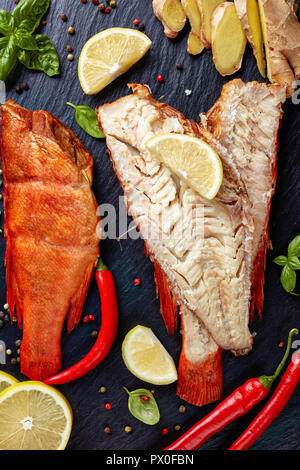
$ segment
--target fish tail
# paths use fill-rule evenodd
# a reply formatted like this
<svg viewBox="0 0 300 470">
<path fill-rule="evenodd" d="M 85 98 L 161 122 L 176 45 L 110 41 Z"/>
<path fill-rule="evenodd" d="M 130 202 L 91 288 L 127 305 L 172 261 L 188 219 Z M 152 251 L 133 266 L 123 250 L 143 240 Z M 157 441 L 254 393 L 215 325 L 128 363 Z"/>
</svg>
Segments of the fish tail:
<svg viewBox="0 0 300 470">
<path fill-rule="evenodd" d="M 160 301 L 160 307 L 161 311 L 164 321 L 166 327 L 169 333 L 173 335 L 177 326 L 178 308 L 176 298 L 171 292 L 169 288 L 167 278 L 165 274 L 158 263 L 154 261 L 155 277 L 155 282 Z"/>
<path fill-rule="evenodd" d="M 201 406 L 220 399 L 222 395 L 222 384 L 223 380 L 222 361 L 222 349 L 216 345 L 213 340 L 195 317 L 195 315 L 184 307 L 181 311 L 181 316 L 183 335 L 183 344 L 179 362 L 177 390 L 176 392 L 179 397 L 196 406 Z M 191 338 L 194 338 L 194 344 L 189 348 Z M 205 342 L 203 346 L 203 338 L 205 338 Z"/>
</svg>

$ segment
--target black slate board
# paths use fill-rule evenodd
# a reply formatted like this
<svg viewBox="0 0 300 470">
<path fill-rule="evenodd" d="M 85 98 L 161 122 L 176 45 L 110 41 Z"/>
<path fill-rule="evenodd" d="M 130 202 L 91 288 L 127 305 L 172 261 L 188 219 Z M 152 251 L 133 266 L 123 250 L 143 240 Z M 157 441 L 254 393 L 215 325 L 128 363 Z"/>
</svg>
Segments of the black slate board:
<svg viewBox="0 0 300 470">
<path fill-rule="evenodd" d="M 175 41 L 168 40 L 163 34 L 161 25 L 154 17 L 150 0 L 117 0 L 118 7 L 108 15 L 101 14 L 89 0 L 85 4 L 78 0 L 52 0 L 46 23 L 40 30 L 51 37 L 60 55 L 62 72 L 59 78 L 49 78 L 43 74 L 28 71 L 18 65 L 7 82 L 8 96 L 29 109 L 44 109 L 54 114 L 77 133 L 94 157 L 94 191 L 99 203 L 112 203 L 118 209 L 118 199 L 122 192 L 105 149 L 105 142 L 92 139 L 79 128 L 75 121 L 73 110 L 65 105 L 66 101 L 95 107 L 103 103 L 112 101 L 128 93 L 126 83 L 135 81 L 149 85 L 155 98 L 165 95 L 164 101 L 182 111 L 187 117 L 197 120 L 200 112 L 206 112 L 220 95 L 222 85 L 229 80 L 220 76 L 215 69 L 210 53 L 206 52 L 194 58 L 186 54 L 187 26 Z M 129 329 L 138 324 L 149 325 L 178 362 L 181 342 L 179 331 L 173 338 L 168 335 L 164 326 L 155 292 L 152 263 L 145 257 L 142 239 L 120 241 L 106 240 L 101 243 L 102 256 L 113 272 L 116 280 L 119 303 L 120 322 L 117 339 L 109 355 L 100 366 L 76 382 L 60 387 L 70 402 L 74 412 L 74 424 L 68 450 L 108 449 L 161 449 L 178 437 L 173 425 L 180 424 L 184 431 L 212 409 L 215 404 L 199 408 L 187 404 L 187 414 L 179 414 L 178 407 L 182 402 L 175 394 L 176 384 L 154 388 L 161 413 L 161 423 L 151 428 L 133 418 L 128 412 L 126 395 L 121 386 L 132 389 L 144 386 L 152 388 L 149 384 L 143 384 L 127 371 L 122 361 L 120 350 L 123 337 Z M 285 252 L 288 243 L 300 230 L 299 144 L 299 108 L 290 101 L 286 103 L 279 143 L 278 162 L 278 182 L 271 213 L 270 232 L 275 251 L 268 253 L 266 272 L 265 299 L 263 319 L 254 321 L 250 330 L 257 332 L 253 351 L 246 357 L 236 358 L 224 351 L 224 397 L 250 377 L 272 373 L 284 352 L 277 345 L 286 340 L 288 332 L 292 327 L 300 327 L 300 299 L 284 293 L 279 280 L 280 269 L 271 262 L 274 256 Z M 133 27 L 132 22 L 136 17 L 145 24 L 145 31 L 153 41 L 152 49 L 138 64 L 95 97 L 84 96 L 77 78 L 76 67 L 81 49 L 87 39 L 102 29 L 114 26 Z M 300 388 L 298 387 L 282 413 L 252 448 L 258 450 L 300 449 Z M 94 344 L 90 334 L 96 324 L 81 324 L 76 331 L 62 339 L 63 359 L 64 366 L 68 366 L 82 357 Z M 260 404 L 250 413 L 228 427 L 204 445 L 202 449 L 226 449 L 247 425 L 261 407 Z M 245 80 L 261 80 L 251 50 L 248 44 L 241 71 L 234 76 Z M 95 314 L 97 319 L 96 328 L 100 327 L 100 305 L 96 285 L 93 281 L 84 308 L 84 314 Z M 0 338 L 10 347 L 20 335 L 17 327 L 7 324 L 0 332 Z M 5 304 L 4 240 L 1 236 L 0 305 Z M 13 87 L 27 81 L 31 89 L 18 96 Z M 74 48 L 74 63 L 68 62 L 65 48 L 68 43 Z M 14 8 L 14 0 L 0 0 L 0 7 L 10 11 Z M 17 366 L 6 365 L 1 368 L 21 378 Z M 76 34 L 70 37 L 66 30 L 71 25 L 75 27 Z M 124 432 L 124 425 L 131 425 L 134 429 L 130 435 Z M 162 438 L 161 428 L 170 427 L 170 433 Z M 182 62 L 185 68 L 179 72 L 175 67 L 175 62 Z M 67 14 L 69 20 L 65 24 L 59 16 L 62 12 Z M 105 435 L 103 430 L 106 425 L 111 427 L 112 435 Z M 133 280 L 137 277 L 141 278 L 141 286 L 135 288 Z M 97 393 L 102 384 L 108 389 L 106 394 Z M 155 76 L 160 73 L 166 81 L 158 83 Z M 113 408 L 108 412 L 104 406 L 108 400 Z M 184 89 L 192 89 L 192 95 L 186 96 Z"/>
</svg>

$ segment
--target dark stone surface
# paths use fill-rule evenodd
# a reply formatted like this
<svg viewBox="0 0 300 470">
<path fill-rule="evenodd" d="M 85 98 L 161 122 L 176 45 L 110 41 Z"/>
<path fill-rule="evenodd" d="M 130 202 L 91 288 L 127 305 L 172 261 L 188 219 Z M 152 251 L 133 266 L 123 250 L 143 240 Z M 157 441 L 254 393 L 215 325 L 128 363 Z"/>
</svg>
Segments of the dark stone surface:
<svg viewBox="0 0 300 470">
<path fill-rule="evenodd" d="M 45 109 L 57 116 L 77 133 L 95 158 L 94 190 L 99 203 L 111 203 L 118 207 L 118 198 L 122 192 L 105 150 L 105 142 L 92 139 L 79 128 L 75 121 L 73 110 L 65 105 L 66 101 L 95 107 L 120 97 L 127 93 L 126 83 L 136 81 L 150 85 L 154 97 L 165 95 L 164 101 L 180 110 L 189 118 L 198 119 L 199 112 L 206 112 L 220 95 L 222 85 L 230 79 L 220 77 L 215 69 L 210 53 L 206 52 L 194 58 L 186 54 L 187 26 L 175 41 L 168 40 L 163 34 L 161 24 L 154 18 L 150 0 L 117 0 L 118 7 L 108 15 L 101 14 L 89 0 L 85 5 L 79 0 L 54 0 L 41 31 L 50 36 L 57 48 L 61 61 L 62 76 L 52 79 L 41 73 L 30 72 L 18 65 L 7 81 L 8 96 L 29 109 Z M 123 241 L 107 240 L 101 243 L 102 256 L 115 275 L 119 301 L 120 323 L 117 339 L 109 355 L 100 366 L 76 382 L 60 387 L 70 402 L 74 412 L 74 425 L 68 449 L 161 449 L 178 437 L 173 425 L 180 424 L 183 431 L 216 406 L 212 404 L 200 409 L 187 404 L 187 414 L 178 414 L 178 407 L 182 401 L 175 395 L 176 385 L 153 387 L 161 412 L 161 422 L 152 428 L 132 418 L 127 408 L 127 398 L 122 386 L 132 389 L 143 386 L 152 387 L 142 383 L 127 371 L 121 357 L 121 343 L 127 331 L 139 323 L 150 327 L 177 361 L 179 356 L 181 341 L 179 332 L 172 338 L 167 333 L 160 314 L 153 281 L 153 266 L 144 254 L 142 240 L 127 240 Z M 285 252 L 288 243 L 300 230 L 299 199 L 300 194 L 299 179 L 299 107 L 289 101 L 286 105 L 279 142 L 278 165 L 278 183 L 270 220 L 270 231 L 275 251 L 268 253 L 266 276 L 264 313 L 261 321 L 256 318 L 250 329 L 257 333 L 253 350 L 247 357 L 234 358 L 229 352 L 224 352 L 224 397 L 250 377 L 272 373 L 284 352 L 277 345 L 286 340 L 288 332 L 292 327 L 300 327 L 300 298 L 285 294 L 279 282 L 280 269 L 271 262 L 274 256 Z M 153 41 L 152 49 L 138 64 L 96 96 L 84 96 L 77 78 L 77 61 L 82 47 L 87 39 L 104 28 L 115 26 L 133 27 L 132 22 L 136 17 L 145 23 L 145 31 Z M 300 388 L 298 387 L 285 409 L 253 447 L 253 449 L 300 449 Z M 82 357 L 94 343 L 90 335 L 96 324 L 81 324 L 73 334 L 62 336 L 63 366 L 68 366 Z M 204 445 L 202 449 L 226 449 L 253 418 L 262 405 L 258 405 L 255 410 L 228 427 Z M 236 76 L 246 80 L 261 80 L 251 50 L 248 45 L 241 70 Z M 83 313 L 96 314 L 98 328 L 100 324 L 100 304 L 95 282 L 90 287 Z M 10 348 L 21 335 L 16 326 L 11 327 L 7 324 L 0 331 L 0 337 Z M 5 303 L 4 241 L 1 235 L 0 305 Z M 68 62 L 65 48 L 68 43 L 74 48 L 74 62 Z M 26 81 L 31 88 L 20 95 L 15 92 L 15 87 Z M 14 6 L 13 0 L 0 0 L 0 7 L 10 11 Z M 20 377 L 17 366 L 6 365 L 3 369 Z M 167 425 L 171 432 L 162 438 L 161 429 Z M 125 424 L 134 427 L 131 435 L 124 432 Z M 76 31 L 74 36 L 68 35 L 67 28 L 72 25 Z M 111 426 L 112 434 L 107 436 L 103 430 L 106 425 Z M 160 73 L 164 76 L 164 83 L 158 83 L 155 76 Z M 60 19 L 60 13 L 66 13 L 69 19 L 66 23 Z M 133 280 L 137 277 L 141 278 L 141 285 L 135 288 Z M 97 393 L 102 384 L 108 389 L 106 394 Z M 183 71 L 175 69 L 176 62 L 183 62 Z M 111 401 L 112 409 L 106 412 L 104 404 Z M 192 95 L 185 96 L 184 89 L 192 89 Z"/>
</svg>

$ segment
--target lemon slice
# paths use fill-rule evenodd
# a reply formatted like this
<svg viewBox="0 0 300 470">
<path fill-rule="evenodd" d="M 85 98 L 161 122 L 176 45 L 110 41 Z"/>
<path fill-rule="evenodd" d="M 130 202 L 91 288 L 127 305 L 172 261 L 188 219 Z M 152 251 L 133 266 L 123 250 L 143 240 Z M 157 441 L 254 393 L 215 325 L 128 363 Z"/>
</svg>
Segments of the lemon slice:
<svg viewBox="0 0 300 470">
<path fill-rule="evenodd" d="M 78 70 L 78 75 L 83 90 L 87 95 L 96 94 L 116 78 L 125 72 L 146 54 L 152 43 L 150 39 L 143 33 L 132 29 L 115 27 L 105 30 L 90 38 L 84 46 L 79 57 Z"/>
<path fill-rule="evenodd" d="M 164 385 L 169 384 L 177 380 L 177 372 L 174 362 L 172 358 L 155 335 L 150 328 L 138 325 L 127 333 L 122 345 L 122 355 L 126 366 L 130 371 L 130 372 L 143 381 L 158 385 Z"/>
<path fill-rule="evenodd" d="M 16 383 L 0 393 L 0 450 L 61 450 L 65 448 L 69 439 L 72 425 L 72 411 L 70 406 L 65 397 L 57 390 L 40 382 L 30 381 Z"/>
<path fill-rule="evenodd" d="M 198 138 L 182 134 L 171 133 L 173 134 L 163 134 L 152 137 L 145 144 L 146 148 L 159 160 L 167 166 L 180 178 L 206 199 L 213 199 L 218 192 L 222 183 L 223 175 L 223 169 L 221 160 L 215 150 L 202 140 Z"/>
<path fill-rule="evenodd" d="M 6 373 L 2 371 L 0 371 L 0 393 L 5 389 L 14 384 L 18 383 L 18 380 L 11 375 Z"/>
</svg>

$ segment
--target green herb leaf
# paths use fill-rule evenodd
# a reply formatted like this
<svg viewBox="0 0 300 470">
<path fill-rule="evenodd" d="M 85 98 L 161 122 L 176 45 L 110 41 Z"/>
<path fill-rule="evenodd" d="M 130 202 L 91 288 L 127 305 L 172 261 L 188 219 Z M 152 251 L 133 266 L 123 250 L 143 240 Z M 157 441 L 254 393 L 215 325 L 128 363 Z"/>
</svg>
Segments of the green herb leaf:
<svg viewBox="0 0 300 470">
<path fill-rule="evenodd" d="M 28 50 L 36 50 L 38 49 L 38 45 L 36 39 L 31 34 L 26 31 L 19 29 L 18 29 L 14 35 L 14 39 L 15 45 L 21 49 Z"/>
<path fill-rule="evenodd" d="M 293 292 L 293 291 L 296 285 L 296 275 L 295 270 L 291 269 L 289 265 L 285 265 L 283 269 L 282 270 L 280 279 L 282 285 L 286 292 L 295 294 Z"/>
<path fill-rule="evenodd" d="M 145 389 L 138 389 L 131 392 L 124 387 L 129 396 L 128 402 L 128 406 L 129 410 L 134 417 L 139 420 L 146 424 L 150 425 L 154 425 L 158 423 L 160 419 L 160 414 L 158 406 L 155 399 L 153 395 L 149 390 Z M 140 400 L 145 397 L 150 397 L 147 401 Z"/>
<path fill-rule="evenodd" d="M 71 103 L 67 102 L 67 105 L 71 106 L 76 110 L 75 117 L 76 120 L 79 125 L 86 133 L 95 138 L 104 138 L 105 136 L 99 129 L 98 122 L 96 114 L 94 110 L 88 106 L 81 105 L 77 106 Z"/>
<path fill-rule="evenodd" d="M 38 50 L 29 51 L 23 50 L 18 50 L 18 58 L 22 64 L 26 67 L 30 69 L 38 70 L 42 71 L 51 77 L 60 73 L 59 68 L 59 59 L 55 48 L 48 36 L 42 35 L 35 35 L 34 37 L 37 42 Z"/>
<path fill-rule="evenodd" d="M 11 35 L 14 29 L 14 20 L 12 15 L 8 12 L 0 8 L 0 34 L 6 36 Z"/>
<path fill-rule="evenodd" d="M 296 256 L 292 256 L 288 258 L 288 265 L 291 269 L 295 270 L 299 270 L 300 268 L 300 261 L 298 257 Z"/>
<path fill-rule="evenodd" d="M 298 235 L 289 243 L 288 248 L 288 256 L 289 258 L 293 256 L 295 256 L 300 257 L 300 235 Z"/>
<path fill-rule="evenodd" d="M 29 33 L 33 33 L 39 25 L 41 20 L 49 8 L 50 4 L 50 0 L 21 0 L 13 12 L 13 17 L 15 22 L 15 26 L 19 29 L 25 30 Z"/>
<path fill-rule="evenodd" d="M 289 259 L 285 256 L 279 256 L 274 259 L 273 260 L 274 263 L 280 266 L 285 266 L 287 264 L 288 260 Z"/>
<path fill-rule="evenodd" d="M 17 48 L 14 43 L 12 35 L 11 37 L 0 38 L 0 81 L 5 80 L 12 70 L 16 64 L 17 60 Z"/>
</svg>

